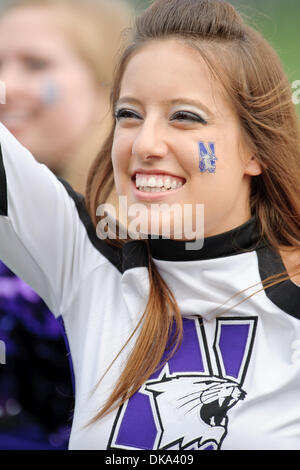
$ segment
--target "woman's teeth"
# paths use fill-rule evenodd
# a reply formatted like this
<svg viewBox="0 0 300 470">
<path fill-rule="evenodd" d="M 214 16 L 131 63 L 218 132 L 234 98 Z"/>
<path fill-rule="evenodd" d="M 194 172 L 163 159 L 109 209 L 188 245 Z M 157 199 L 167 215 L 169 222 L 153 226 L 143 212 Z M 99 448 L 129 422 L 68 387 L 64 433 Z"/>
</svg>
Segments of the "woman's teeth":
<svg viewBox="0 0 300 470">
<path fill-rule="evenodd" d="M 183 185 L 182 179 L 175 177 L 167 175 L 154 175 L 136 174 L 136 186 L 139 190 L 147 192 L 164 192 L 170 190 L 177 189 Z"/>
</svg>

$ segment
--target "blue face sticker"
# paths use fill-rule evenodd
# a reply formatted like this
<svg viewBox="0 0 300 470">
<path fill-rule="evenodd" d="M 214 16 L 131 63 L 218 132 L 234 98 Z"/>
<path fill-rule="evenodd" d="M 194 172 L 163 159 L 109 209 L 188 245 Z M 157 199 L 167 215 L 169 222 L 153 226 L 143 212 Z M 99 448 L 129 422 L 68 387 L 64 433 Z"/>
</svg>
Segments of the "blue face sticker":
<svg viewBox="0 0 300 470">
<path fill-rule="evenodd" d="M 205 143 L 201 141 L 199 143 L 198 141 L 199 151 L 199 168 L 201 173 L 203 173 L 207 171 L 210 173 L 215 173 L 216 169 L 216 162 L 217 158 L 215 154 L 215 144 L 212 142 L 208 142 L 208 146 L 207 147 Z"/>
<path fill-rule="evenodd" d="M 51 79 L 48 79 L 44 85 L 43 89 L 42 90 L 42 101 L 44 105 L 50 106 L 54 104 L 58 101 L 59 97 L 59 88 L 55 80 Z"/>
</svg>

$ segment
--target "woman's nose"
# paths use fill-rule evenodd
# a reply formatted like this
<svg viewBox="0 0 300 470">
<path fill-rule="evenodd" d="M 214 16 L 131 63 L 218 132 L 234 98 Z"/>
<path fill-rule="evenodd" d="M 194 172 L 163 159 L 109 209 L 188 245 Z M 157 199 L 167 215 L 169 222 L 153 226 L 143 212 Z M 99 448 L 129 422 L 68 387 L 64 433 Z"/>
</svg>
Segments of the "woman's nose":
<svg viewBox="0 0 300 470">
<path fill-rule="evenodd" d="M 148 161 L 154 158 L 162 158 L 166 156 L 168 152 L 168 146 L 166 140 L 166 132 L 162 123 L 157 120 L 149 120 L 144 121 L 140 127 L 136 136 L 133 143 L 132 151 L 133 155 L 140 159 L 144 161 Z"/>
</svg>

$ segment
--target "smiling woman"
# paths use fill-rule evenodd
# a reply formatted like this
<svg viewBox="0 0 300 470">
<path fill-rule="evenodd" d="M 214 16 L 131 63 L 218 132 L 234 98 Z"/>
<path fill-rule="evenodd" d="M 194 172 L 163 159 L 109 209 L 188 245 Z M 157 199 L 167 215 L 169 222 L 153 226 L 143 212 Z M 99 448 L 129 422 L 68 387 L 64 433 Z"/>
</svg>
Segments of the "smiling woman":
<svg viewBox="0 0 300 470">
<path fill-rule="evenodd" d="M 114 169 L 114 179 L 118 194 L 127 196 L 129 205 L 142 201 L 146 204 L 153 202 L 189 204 L 195 207 L 198 202 L 205 205 L 205 235 L 209 236 L 224 232 L 245 223 L 251 217 L 250 204 L 250 176 L 261 174 L 261 168 L 249 149 L 243 144 L 242 131 L 237 115 L 227 101 L 204 61 L 200 59 L 197 51 L 175 39 L 168 39 L 148 44 L 130 59 L 123 76 L 120 89 L 120 100 L 116 105 L 116 124 L 112 149 L 112 162 Z M 180 189 L 172 189 L 154 194 L 138 188 L 135 180 L 132 185 L 132 174 L 146 174 L 150 171 L 158 177 L 164 173 L 181 180 Z M 215 175 L 205 174 L 199 171 L 199 141 L 213 142 L 218 156 L 217 170 Z"/>
<path fill-rule="evenodd" d="M 56 316 L 63 315 L 73 360 L 76 382 L 76 400 L 70 445 L 74 449 L 300 449 L 300 407 L 298 397 L 300 378 L 297 348 L 300 335 L 300 290 L 295 281 L 299 275 L 300 227 L 299 201 L 300 149 L 299 124 L 292 100 L 290 87 L 275 52 L 259 34 L 247 26 L 231 5 L 219 0 L 156 0 L 137 20 L 117 64 L 111 96 L 111 110 L 115 119 L 107 138 L 90 170 L 85 200 L 34 160 L 5 128 L 1 127 L 2 169 L 2 190 L 0 228 L 0 255 L 43 296 Z M 137 203 L 147 219 L 158 208 L 163 212 L 172 206 L 204 206 L 204 240 L 201 249 L 187 250 L 185 237 L 178 240 L 173 232 L 166 238 L 161 225 L 158 234 L 150 230 L 139 239 L 122 238 L 101 240 L 96 237 L 98 206 L 106 202 L 114 188 L 119 196 L 126 199 L 129 212 L 122 215 L 125 221 Z M 41 219 L 47 206 L 47 221 L 37 227 L 33 222 Z M 26 210 L 26 217 L 20 217 L 20 207 Z"/>
</svg>

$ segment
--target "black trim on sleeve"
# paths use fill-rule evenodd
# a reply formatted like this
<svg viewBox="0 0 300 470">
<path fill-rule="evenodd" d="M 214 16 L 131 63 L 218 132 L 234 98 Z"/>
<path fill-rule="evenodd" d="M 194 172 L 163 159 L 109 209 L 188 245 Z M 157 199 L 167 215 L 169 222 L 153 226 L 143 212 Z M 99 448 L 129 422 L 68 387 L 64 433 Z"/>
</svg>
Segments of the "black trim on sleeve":
<svg viewBox="0 0 300 470">
<path fill-rule="evenodd" d="M 122 273 L 122 250 L 116 247 L 114 247 L 97 237 L 96 230 L 94 226 L 90 216 L 86 208 L 84 196 L 77 192 L 72 188 L 70 184 L 60 177 L 57 177 L 66 190 L 68 194 L 73 200 L 77 209 L 79 217 L 86 229 L 89 238 L 94 247 L 106 258 Z"/>
<path fill-rule="evenodd" d="M 300 287 L 298 286 L 290 280 L 286 280 L 265 289 L 265 293 L 270 300 L 282 310 L 294 317 L 300 319 Z M 257 254 L 260 274 L 262 280 L 263 280 L 270 276 L 285 272 L 286 269 L 279 254 L 269 247 L 267 246 L 257 250 Z"/>
<path fill-rule="evenodd" d="M 0 215 L 5 216 L 9 215 L 8 214 L 7 191 L 7 187 L 6 174 L 3 161 L 2 149 L 0 144 Z"/>
</svg>

